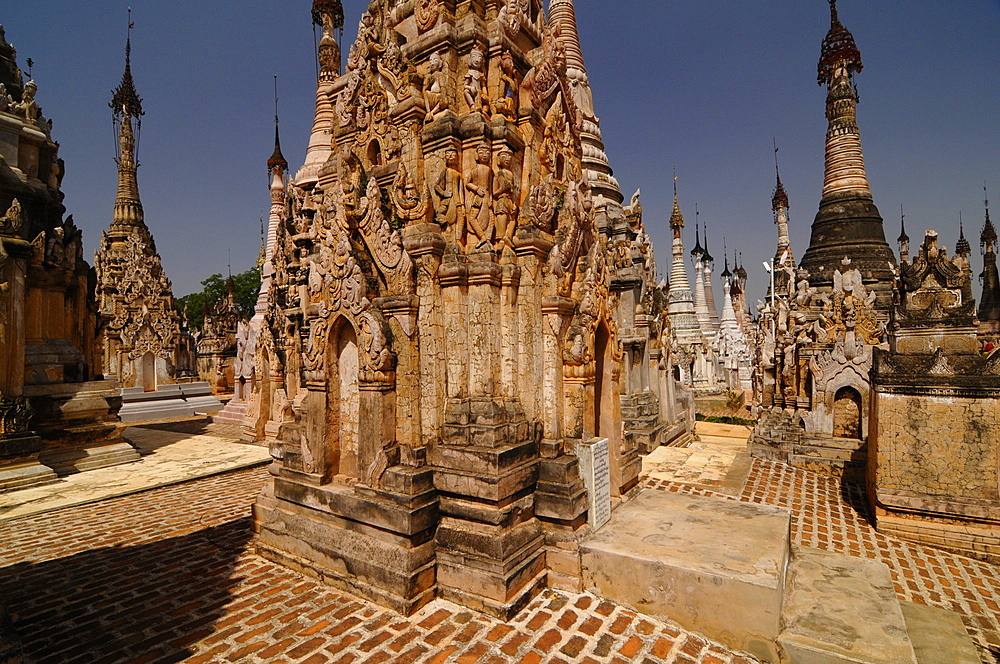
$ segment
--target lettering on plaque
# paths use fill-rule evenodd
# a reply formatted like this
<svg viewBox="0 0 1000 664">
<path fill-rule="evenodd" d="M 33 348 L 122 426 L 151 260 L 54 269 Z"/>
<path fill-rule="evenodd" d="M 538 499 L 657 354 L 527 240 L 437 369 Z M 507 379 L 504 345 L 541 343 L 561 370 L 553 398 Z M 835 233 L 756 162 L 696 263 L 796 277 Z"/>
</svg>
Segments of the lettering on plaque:
<svg viewBox="0 0 1000 664">
<path fill-rule="evenodd" d="M 576 444 L 576 453 L 579 460 L 580 475 L 584 482 L 588 493 L 588 522 L 592 530 L 596 531 L 608 522 L 611 517 L 611 496 L 609 442 L 607 438 L 595 438 Z"/>
</svg>

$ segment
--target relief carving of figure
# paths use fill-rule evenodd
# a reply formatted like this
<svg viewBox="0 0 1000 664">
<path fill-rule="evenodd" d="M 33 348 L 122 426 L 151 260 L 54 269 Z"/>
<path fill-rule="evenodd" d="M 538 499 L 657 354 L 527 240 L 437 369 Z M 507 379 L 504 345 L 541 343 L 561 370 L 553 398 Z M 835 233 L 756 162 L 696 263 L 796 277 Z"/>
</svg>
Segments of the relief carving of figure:
<svg viewBox="0 0 1000 664">
<path fill-rule="evenodd" d="M 437 23 L 440 11 L 438 0 L 418 0 L 417 4 L 414 11 L 419 32 L 425 32 L 434 27 Z"/>
<path fill-rule="evenodd" d="M 400 164 L 396 177 L 390 190 L 390 195 L 398 216 L 407 221 L 414 221 L 424 219 L 427 214 L 429 206 L 426 197 L 422 196 L 412 177 L 404 164 Z"/>
<path fill-rule="evenodd" d="M 494 178 L 493 195 L 493 209 L 495 218 L 498 247 L 502 243 L 512 248 L 512 237 L 515 229 L 519 199 L 519 182 L 511 169 L 513 154 L 509 148 L 503 147 L 498 156 L 498 168 Z"/>
<path fill-rule="evenodd" d="M 519 104 L 519 94 L 520 86 L 517 78 L 518 74 L 516 65 L 510 50 L 505 50 L 500 60 L 500 82 L 499 86 L 500 94 L 499 98 L 494 101 L 494 111 L 512 121 L 516 120 Z"/>
<path fill-rule="evenodd" d="M 13 102 L 11 98 L 8 94 L 6 90 L 6 86 L 2 83 L 0 83 L 0 112 L 8 112 L 11 108 Z"/>
<path fill-rule="evenodd" d="M 796 291 L 794 299 L 796 304 L 799 308 L 805 308 L 809 306 L 818 292 L 816 288 L 811 288 L 808 279 L 809 275 L 808 271 L 804 269 L 800 269 L 797 274 Z"/>
<path fill-rule="evenodd" d="M 38 124 L 40 113 L 40 108 L 34 98 L 37 91 L 37 85 L 33 80 L 29 80 L 24 86 L 22 97 L 22 101 L 16 106 L 17 112 L 29 122 L 34 124 Z"/>
<path fill-rule="evenodd" d="M 441 52 L 435 51 L 429 56 L 429 72 L 424 81 L 424 88 L 423 93 L 427 110 L 425 122 L 431 122 L 439 111 L 445 110 L 450 106 L 446 95 L 447 75 L 444 61 Z"/>
<path fill-rule="evenodd" d="M 380 320 L 373 313 L 368 312 L 359 319 L 359 344 L 364 355 L 363 358 L 366 369 L 370 371 L 385 372 L 393 370 L 395 357 L 389 348 L 389 343 Z"/>
<path fill-rule="evenodd" d="M 490 146 L 484 143 L 478 146 L 476 152 L 476 164 L 472 169 L 466 182 L 466 196 L 465 200 L 469 227 L 475 235 L 479 243 L 493 243 L 495 229 L 492 221 L 491 202 L 493 187 L 493 173 L 491 165 L 492 154 Z"/>
<path fill-rule="evenodd" d="M 476 46 L 472 50 L 467 58 L 468 69 L 464 78 L 464 93 L 466 102 L 471 112 L 481 112 L 485 106 L 484 90 L 485 76 L 485 56 L 480 47 Z"/>
<path fill-rule="evenodd" d="M 460 168 L 460 159 L 458 151 L 450 147 L 445 154 L 445 163 L 439 176 L 430 193 L 435 215 L 435 221 L 448 233 L 451 240 L 463 244 L 465 240 L 465 224 L 464 185 Z"/>
</svg>

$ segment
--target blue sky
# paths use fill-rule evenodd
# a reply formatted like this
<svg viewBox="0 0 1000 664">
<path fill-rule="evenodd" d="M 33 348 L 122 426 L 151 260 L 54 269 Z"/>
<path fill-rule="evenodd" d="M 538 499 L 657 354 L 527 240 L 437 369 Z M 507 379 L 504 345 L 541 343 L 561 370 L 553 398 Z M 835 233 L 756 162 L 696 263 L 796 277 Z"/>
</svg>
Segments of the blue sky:
<svg viewBox="0 0 1000 664">
<path fill-rule="evenodd" d="M 111 218 L 116 180 L 109 99 L 123 68 L 127 5 L 133 7 L 133 71 L 146 111 L 140 148 L 140 188 L 148 222 L 177 296 L 193 291 L 211 273 L 244 270 L 253 264 L 259 248 L 259 218 L 269 208 L 265 164 L 273 146 L 272 74 L 279 74 L 282 144 L 293 169 L 301 164 L 311 124 L 315 92 L 313 42 L 308 0 L 186 0 L 83 3 L 69 0 L 4 3 L 0 18 L 22 64 L 31 56 L 44 114 L 55 121 L 54 136 L 67 163 L 66 205 L 83 231 L 88 259 Z M 774 179 L 772 138 L 778 139 L 783 180 L 790 195 L 793 249 L 800 258 L 807 245 L 822 186 L 825 93 L 815 81 L 820 44 L 830 24 L 825 0 L 670 0 L 620 1 L 576 0 L 582 45 L 609 156 L 626 197 L 641 187 L 646 222 L 655 243 L 661 273 L 668 274 L 672 166 L 677 165 L 681 202 L 689 225 L 684 241 L 692 247 L 695 202 L 709 228 L 711 249 L 722 271 L 722 240 L 742 252 L 755 298 L 767 288 L 761 261 L 773 256 L 776 235 L 769 206 Z M 840 0 L 840 19 L 854 34 L 867 66 L 857 78 L 861 96 L 859 118 L 871 185 L 893 248 L 903 203 L 910 237 L 921 238 L 924 229 L 939 229 L 945 246 L 954 247 L 961 210 L 979 270 L 978 236 L 983 222 L 983 182 L 990 182 L 996 218 L 1000 217 L 1000 0 L 879 0 Z M 353 39 L 363 2 L 345 0 L 346 42 Z"/>
</svg>

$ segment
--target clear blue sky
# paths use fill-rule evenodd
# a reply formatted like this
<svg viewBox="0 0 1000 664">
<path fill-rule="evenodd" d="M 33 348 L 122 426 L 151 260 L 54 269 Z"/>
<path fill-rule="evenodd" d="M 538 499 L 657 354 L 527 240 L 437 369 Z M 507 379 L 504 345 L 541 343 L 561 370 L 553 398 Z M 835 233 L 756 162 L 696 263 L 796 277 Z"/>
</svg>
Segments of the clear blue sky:
<svg viewBox="0 0 1000 664">
<path fill-rule="evenodd" d="M 84 232 L 88 259 L 111 218 L 116 178 L 109 98 L 122 72 L 127 6 L 133 7 L 133 71 L 146 108 L 140 151 L 140 188 L 148 221 L 177 296 L 199 289 L 199 281 L 216 272 L 226 272 L 230 251 L 234 273 L 252 266 L 259 248 L 259 217 L 269 208 L 265 163 L 272 150 L 272 74 L 279 74 L 283 149 L 294 170 L 301 164 L 311 124 L 315 89 L 310 0 L 107 0 L 97 3 L 48 0 L 41 2 L 4 2 L 0 18 L 22 64 L 31 56 L 43 112 L 55 121 L 54 136 L 67 163 L 66 205 Z M 721 273 L 723 234 L 730 248 L 741 248 L 755 298 L 766 289 L 761 261 L 774 255 L 775 236 L 769 202 L 774 182 L 772 136 L 779 141 L 783 179 L 791 199 L 792 241 L 797 258 L 805 251 L 822 186 L 825 93 L 815 81 L 820 44 L 830 24 L 826 0 L 666 0 L 620 1 L 576 0 L 582 44 L 609 155 L 627 198 L 638 187 L 663 274 L 669 273 L 668 219 L 671 203 L 671 166 L 677 165 L 682 206 L 689 223 L 686 244 L 693 245 L 694 204 L 698 202 Z M 908 235 L 917 240 L 928 227 L 940 230 L 947 247 L 954 247 L 961 210 L 979 271 L 978 235 L 983 222 L 982 183 L 989 181 L 1000 221 L 1000 14 L 999 0 L 879 0 L 840 0 L 840 19 L 855 35 L 866 65 L 857 80 L 861 95 L 859 119 L 872 188 L 892 246 L 898 233 L 899 205 L 906 205 Z M 345 0 L 346 41 L 353 41 L 363 2 Z"/>
</svg>

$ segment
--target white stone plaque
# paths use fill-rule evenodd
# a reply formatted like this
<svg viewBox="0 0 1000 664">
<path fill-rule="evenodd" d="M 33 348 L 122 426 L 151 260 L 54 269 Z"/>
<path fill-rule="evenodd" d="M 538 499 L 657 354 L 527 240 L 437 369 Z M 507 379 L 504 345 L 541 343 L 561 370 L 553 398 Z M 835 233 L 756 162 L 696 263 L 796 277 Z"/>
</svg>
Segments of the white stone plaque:
<svg viewBox="0 0 1000 664">
<path fill-rule="evenodd" d="M 611 496 L 610 473 L 609 442 L 608 438 L 595 438 L 576 444 L 576 453 L 579 460 L 580 474 L 585 484 L 589 498 L 588 521 L 592 531 L 596 531 L 609 521 L 611 517 Z"/>
</svg>

